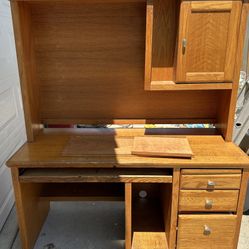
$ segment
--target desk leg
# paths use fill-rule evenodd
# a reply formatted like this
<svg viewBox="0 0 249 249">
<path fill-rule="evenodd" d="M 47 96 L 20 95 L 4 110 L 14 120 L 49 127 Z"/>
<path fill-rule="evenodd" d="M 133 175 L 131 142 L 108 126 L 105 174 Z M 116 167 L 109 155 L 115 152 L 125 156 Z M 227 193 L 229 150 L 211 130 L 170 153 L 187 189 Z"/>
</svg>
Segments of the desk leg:
<svg viewBox="0 0 249 249">
<path fill-rule="evenodd" d="M 130 183 L 125 183 L 125 249 L 131 249 L 132 239 L 132 184 Z"/>
<path fill-rule="evenodd" d="M 14 189 L 17 212 L 19 223 L 20 234 L 22 243 L 22 249 L 32 249 L 36 241 L 38 235 L 45 219 L 46 219 L 49 209 L 49 201 L 44 201 L 39 198 L 41 190 L 42 184 L 32 183 L 19 183 L 19 175 L 18 168 L 12 168 L 11 170 Z"/>
<path fill-rule="evenodd" d="M 249 176 L 249 171 L 244 170 L 243 172 L 241 184 L 239 198 L 237 212 L 237 222 L 235 235 L 234 244 L 234 249 L 237 249 L 240 232 L 241 222 L 243 214 L 244 209 L 244 205 L 247 191 L 247 188 Z"/>
</svg>

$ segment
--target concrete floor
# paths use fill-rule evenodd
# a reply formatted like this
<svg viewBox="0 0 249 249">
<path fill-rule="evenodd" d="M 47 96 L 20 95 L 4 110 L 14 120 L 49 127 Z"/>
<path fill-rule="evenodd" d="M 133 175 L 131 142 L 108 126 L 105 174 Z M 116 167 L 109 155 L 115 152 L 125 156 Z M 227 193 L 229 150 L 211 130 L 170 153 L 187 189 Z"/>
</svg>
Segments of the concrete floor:
<svg viewBox="0 0 249 249">
<path fill-rule="evenodd" d="M 124 249 L 124 204 L 121 202 L 55 202 L 51 204 L 51 208 L 47 219 L 43 227 L 34 249 Z M 0 249 L 21 249 L 16 218 L 15 209 L 13 209 L 3 229 L 0 233 Z M 240 239 L 238 249 L 249 249 L 249 215 L 244 215 L 243 218 Z"/>
</svg>

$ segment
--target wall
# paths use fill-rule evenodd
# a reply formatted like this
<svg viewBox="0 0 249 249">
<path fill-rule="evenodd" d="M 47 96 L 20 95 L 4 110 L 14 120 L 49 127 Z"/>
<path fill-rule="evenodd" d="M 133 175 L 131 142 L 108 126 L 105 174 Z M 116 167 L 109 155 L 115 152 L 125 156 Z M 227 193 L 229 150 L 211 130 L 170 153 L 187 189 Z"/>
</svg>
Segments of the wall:
<svg viewBox="0 0 249 249">
<path fill-rule="evenodd" d="M 6 160 L 26 141 L 26 136 L 22 105 L 17 64 L 16 57 L 12 24 L 10 8 L 10 4 L 8 0 L 0 0 L 0 231 L 13 205 L 14 201 L 10 171 L 5 165 Z"/>
</svg>

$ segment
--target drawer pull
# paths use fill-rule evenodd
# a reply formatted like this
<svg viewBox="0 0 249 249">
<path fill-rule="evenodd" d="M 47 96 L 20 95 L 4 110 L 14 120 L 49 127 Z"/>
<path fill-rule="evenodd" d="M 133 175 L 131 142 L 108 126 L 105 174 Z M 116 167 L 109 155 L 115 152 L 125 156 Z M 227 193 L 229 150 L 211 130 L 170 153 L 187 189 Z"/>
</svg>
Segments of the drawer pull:
<svg viewBox="0 0 249 249">
<path fill-rule="evenodd" d="M 205 203 L 205 208 L 207 209 L 211 209 L 213 205 L 213 200 L 207 199 Z"/>
<path fill-rule="evenodd" d="M 212 187 L 212 188 L 216 186 L 214 185 L 216 185 L 214 181 L 208 180 L 208 184 L 207 182 L 208 187 Z"/>
<path fill-rule="evenodd" d="M 211 229 L 208 225 L 204 225 L 204 235 L 208 236 L 209 235 L 210 235 L 212 230 Z"/>
</svg>

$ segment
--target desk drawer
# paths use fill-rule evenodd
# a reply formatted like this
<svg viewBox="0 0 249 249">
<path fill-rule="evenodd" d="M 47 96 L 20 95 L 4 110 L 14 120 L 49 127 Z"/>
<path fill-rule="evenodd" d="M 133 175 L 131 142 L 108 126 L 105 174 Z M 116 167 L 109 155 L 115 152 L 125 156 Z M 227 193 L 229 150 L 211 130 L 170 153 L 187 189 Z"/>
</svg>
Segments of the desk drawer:
<svg viewBox="0 0 249 249">
<path fill-rule="evenodd" d="M 237 215 L 179 215 L 177 245 L 177 249 L 233 249 L 234 247 L 233 243 L 235 235 L 236 227 Z"/>
<path fill-rule="evenodd" d="M 240 187 L 241 178 L 241 174 L 230 174 L 218 175 L 211 174 L 207 175 L 182 175 L 181 178 L 181 189 L 239 189 Z"/>
<path fill-rule="evenodd" d="M 179 211 L 203 211 L 207 212 L 212 211 L 210 212 L 216 211 L 220 212 L 223 211 L 225 212 L 236 211 L 237 209 L 238 196 L 239 192 L 238 190 L 216 190 L 212 191 L 204 190 L 181 190 L 180 192 L 179 207 Z"/>
</svg>

